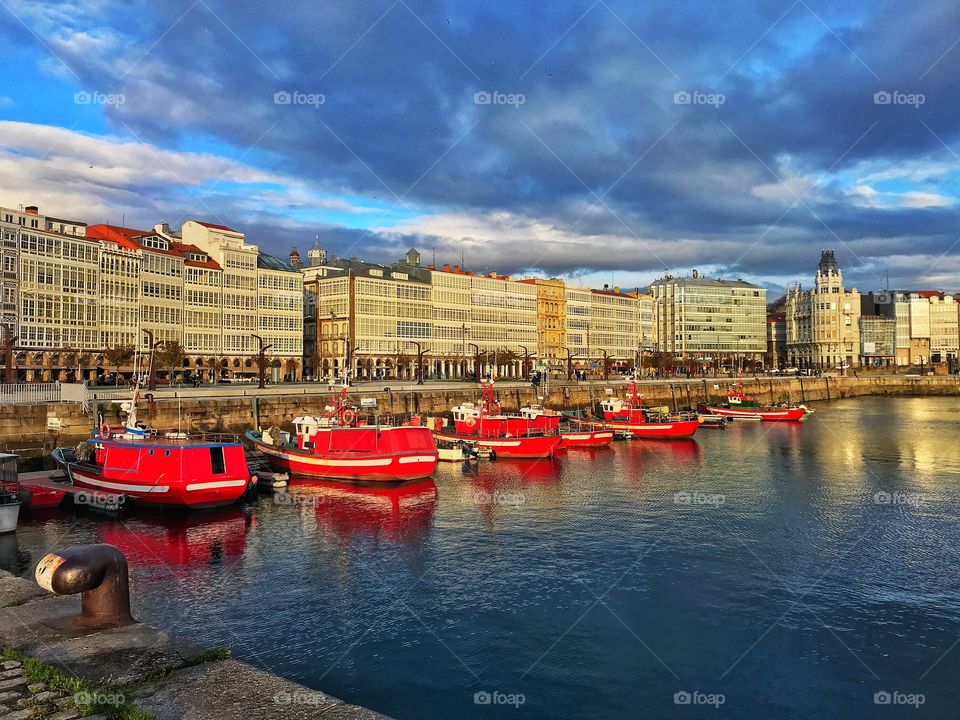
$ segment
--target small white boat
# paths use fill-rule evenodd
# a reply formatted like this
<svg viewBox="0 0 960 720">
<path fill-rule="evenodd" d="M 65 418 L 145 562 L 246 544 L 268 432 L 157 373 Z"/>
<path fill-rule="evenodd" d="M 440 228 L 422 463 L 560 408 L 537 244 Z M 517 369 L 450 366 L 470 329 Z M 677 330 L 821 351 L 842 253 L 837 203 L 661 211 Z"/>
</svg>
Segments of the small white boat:
<svg viewBox="0 0 960 720">
<path fill-rule="evenodd" d="M 477 459 L 478 453 L 476 447 L 464 441 L 457 442 L 443 441 L 437 441 L 437 449 L 439 454 L 438 461 L 449 462 L 469 462 Z"/>
<path fill-rule="evenodd" d="M 17 527 L 21 502 L 19 496 L 19 485 L 17 473 L 17 456 L 12 454 L 0 454 L 0 534 L 14 532 Z"/>
</svg>

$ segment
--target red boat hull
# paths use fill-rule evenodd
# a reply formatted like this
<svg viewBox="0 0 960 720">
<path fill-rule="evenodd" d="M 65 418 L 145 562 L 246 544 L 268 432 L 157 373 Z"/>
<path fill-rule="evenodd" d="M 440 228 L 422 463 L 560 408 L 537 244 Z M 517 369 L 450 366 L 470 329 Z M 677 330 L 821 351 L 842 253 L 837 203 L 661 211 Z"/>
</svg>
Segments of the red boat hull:
<svg viewBox="0 0 960 720">
<path fill-rule="evenodd" d="M 240 499 L 248 485 L 248 478 L 231 478 L 219 480 L 193 482 L 189 481 L 177 481 L 164 484 L 160 482 L 150 485 L 139 483 L 135 479 L 119 480 L 115 478 L 105 478 L 99 474 L 89 472 L 77 466 L 71 466 L 71 475 L 74 486 L 93 492 L 122 496 L 138 503 L 169 507 L 183 507 L 191 509 L 201 509 L 229 505 Z"/>
<path fill-rule="evenodd" d="M 586 430 L 582 431 L 573 431 L 560 433 L 563 441 L 561 449 L 580 448 L 587 448 L 607 446 L 612 442 L 614 435 L 613 430 Z"/>
<path fill-rule="evenodd" d="M 30 510 L 34 511 L 59 507 L 67 494 L 67 491 L 48 488 L 40 485 L 35 485 L 28 482 L 20 482 L 21 490 L 27 491 L 28 495 L 24 503 L 24 507 Z"/>
<path fill-rule="evenodd" d="M 461 434 L 435 433 L 435 439 L 447 441 L 464 441 L 493 450 L 497 457 L 530 459 L 539 458 L 551 458 L 560 447 L 562 440 L 561 435 L 541 435 L 506 437 L 481 437 L 477 435 Z"/>
<path fill-rule="evenodd" d="M 705 406 L 707 411 L 712 414 L 726 417 L 746 419 L 758 419 L 762 421 L 799 421 L 803 419 L 807 412 L 804 408 L 729 408 L 717 406 Z"/>
<path fill-rule="evenodd" d="M 238 501 L 247 489 L 250 479 L 243 446 L 238 443 L 202 443 L 189 440 L 156 440 L 92 439 L 94 461 L 67 462 L 67 470 L 73 486 L 94 493 L 117 496 L 139 503 L 155 506 L 197 509 L 228 505 Z"/>
<path fill-rule="evenodd" d="M 395 482 L 425 478 L 431 476 L 437 464 L 438 455 L 435 449 L 432 454 L 420 452 L 386 455 L 360 455 L 349 457 L 323 457 L 289 448 L 279 448 L 261 443 L 255 443 L 256 448 L 264 453 L 270 466 L 274 471 L 287 472 L 293 477 L 355 481 Z"/>
<path fill-rule="evenodd" d="M 625 432 L 629 432 L 636 438 L 665 439 L 685 439 L 693 437 L 699 427 L 699 421 L 695 419 L 691 420 L 670 421 L 653 423 L 649 422 L 642 423 L 597 421 L 585 421 L 579 418 L 570 417 L 570 421 L 580 424 L 587 424 L 600 427 L 607 430 Z"/>
</svg>

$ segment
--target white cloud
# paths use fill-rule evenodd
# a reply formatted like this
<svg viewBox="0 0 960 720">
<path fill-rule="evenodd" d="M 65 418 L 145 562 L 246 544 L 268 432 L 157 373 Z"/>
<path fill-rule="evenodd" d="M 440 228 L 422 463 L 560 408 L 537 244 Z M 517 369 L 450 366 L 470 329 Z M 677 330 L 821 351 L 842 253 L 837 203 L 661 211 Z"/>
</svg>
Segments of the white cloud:
<svg viewBox="0 0 960 720">
<path fill-rule="evenodd" d="M 877 190 L 869 184 L 858 184 L 849 189 L 846 193 L 856 207 L 880 209 L 917 209 L 939 207 L 947 207 L 956 204 L 956 198 L 936 193 L 918 191 L 896 192 L 882 192 Z"/>
<path fill-rule="evenodd" d="M 16 207 L 21 204 L 41 204 L 52 213 L 99 222 L 126 211 L 129 220 L 152 225 L 163 211 L 187 211 L 192 203 L 195 215 L 211 214 L 212 198 L 203 198 L 204 191 L 216 191 L 216 182 L 231 183 L 232 203 L 260 212 L 269 207 L 319 209 L 367 214 L 373 210 L 327 193 L 298 179 L 266 171 L 213 154 L 165 150 L 152 145 L 106 136 L 95 136 L 58 127 L 0 120 L 0 176 L 7 179 L 0 191 L 0 205 Z M 247 192 L 235 190 L 236 184 L 251 186 Z"/>
</svg>

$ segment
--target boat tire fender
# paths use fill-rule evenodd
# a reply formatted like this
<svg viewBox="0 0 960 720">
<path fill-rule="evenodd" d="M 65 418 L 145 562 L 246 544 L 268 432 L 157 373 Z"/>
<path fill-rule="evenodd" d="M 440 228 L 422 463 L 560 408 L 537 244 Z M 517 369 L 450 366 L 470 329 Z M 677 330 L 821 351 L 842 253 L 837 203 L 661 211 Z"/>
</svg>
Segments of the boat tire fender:
<svg viewBox="0 0 960 720">
<path fill-rule="evenodd" d="M 102 423 L 99 429 L 99 435 L 100 439 L 105 440 L 110 439 L 110 428 L 106 423 Z"/>
</svg>

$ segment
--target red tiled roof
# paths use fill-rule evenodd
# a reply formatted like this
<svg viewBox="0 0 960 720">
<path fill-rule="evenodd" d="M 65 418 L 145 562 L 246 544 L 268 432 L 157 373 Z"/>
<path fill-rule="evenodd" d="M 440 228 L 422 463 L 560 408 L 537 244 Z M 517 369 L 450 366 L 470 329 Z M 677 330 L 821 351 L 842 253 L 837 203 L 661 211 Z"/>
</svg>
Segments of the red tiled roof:
<svg viewBox="0 0 960 720">
<path fill-rule="evenodd" d="M 195 220 L 198 224 L 211 229 L 226 231 L 236 233 L 239 232 L 227 226 L 217 224 L 209 223 L 197 220 Z"/>
<path fill-rule="evenodd" d="M 105 224 L 98 224 L 92 225 L 86 227 L 86 234 L 88 238 L 110 241 L 115 243 L 127 249 L 142 249 L 142 246 L 132 240 L 132 238 L 144 235 L 148 232 L 140 230 Z"/>
<path fill-rule="evenodd" d="M 105 224 L 99 224 L 86 227 L 87 237 L 116 243 L 122 247 L 133 250 L 141 250 L 154 253 L 179 257 L 180 254 L 172 250 L 165 250 L 147 247 L 141 243 L 143 237 L 157 237 L 158 234 L 150 231 L 140 230 Z"/>
<path fill-rule="evenodd" d="M 917 291 L 918 295 L 923 298 L 928 298 L 937 297 L 942 299 L 944 295 L 943 292 L 930 290 L 923 291 Z"/>
<path fill-rule="evenodd" d="M 211 259 L 203 261 L 194 260 L 189 258 L 190 253 L 199 254 L 209 258 L 209 254 L 195 245 L 175 242 L 171 242 L 171 249 L 185 257 L 185 265 L 195 267 L 199 267 L 211 269 L 222 270 L 222 267 L 216 262 Z"/>
</svg>

